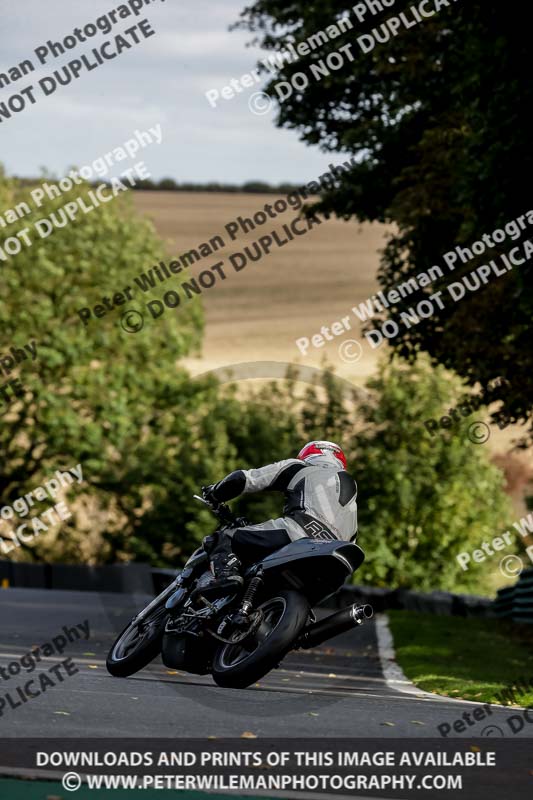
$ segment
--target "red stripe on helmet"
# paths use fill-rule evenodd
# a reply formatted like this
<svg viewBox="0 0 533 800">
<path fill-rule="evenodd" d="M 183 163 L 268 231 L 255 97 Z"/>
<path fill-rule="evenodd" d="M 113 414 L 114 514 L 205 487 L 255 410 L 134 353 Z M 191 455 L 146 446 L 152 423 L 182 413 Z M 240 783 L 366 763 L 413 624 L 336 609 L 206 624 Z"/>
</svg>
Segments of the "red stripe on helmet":
<svg viewBox="0 0 533 800">
<path fill-rule="evenodd" d="M 314 455 L 323 455 L 328 452 L 331 453 L 341 462 L 345 469 L 347 468 L 347 461 L 343 451 L 340 447 L 331 445 L 319 447 L 315 441 L 304 446 L 296 458 L 303 460 Z"/>
</svg>

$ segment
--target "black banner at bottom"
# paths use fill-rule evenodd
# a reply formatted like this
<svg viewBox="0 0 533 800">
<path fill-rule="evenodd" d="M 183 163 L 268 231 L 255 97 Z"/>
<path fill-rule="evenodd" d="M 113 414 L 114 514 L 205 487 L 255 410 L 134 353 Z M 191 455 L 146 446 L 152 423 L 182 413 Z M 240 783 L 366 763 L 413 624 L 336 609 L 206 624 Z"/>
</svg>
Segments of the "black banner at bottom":
<svg viewBox="0 0 533 800">
<path fill-rule="evenodd" d="M 125 789 L 147 799 L 166 791 L 221 793 L 240 796 L 346 797 L 404 799 L 463 798 L 467 800 L 522 800 L 533 796 L 533 742 L 528 739 L 506 740 L 489 738 L 468 740 L 418 739 L 224 739 L 14 739 L 5 739 L 0 746 L 0 775 L 12 778 L 36 778 L 61 782 L 63 789 L 72 794 L 80 789 L 94 793 L 95 798 Z"/>
</svg>

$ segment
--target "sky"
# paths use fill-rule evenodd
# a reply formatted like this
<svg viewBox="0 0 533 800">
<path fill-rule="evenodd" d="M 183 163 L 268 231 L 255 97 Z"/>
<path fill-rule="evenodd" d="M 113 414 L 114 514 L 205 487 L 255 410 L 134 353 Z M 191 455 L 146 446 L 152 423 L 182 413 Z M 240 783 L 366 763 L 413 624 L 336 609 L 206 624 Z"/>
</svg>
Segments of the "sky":
<svg viewBox="0 0 533 800">
<path fill-rule="evenodd" d="M 242 31 L 228 32 L 228 26 L 236 20 L 247 0 L 198 0 L 178 4 L 174 0 L 156 1 L 139 16 L 122 19 L 107 36 L 101 33 L 41 67 L 33 51 L 50 40 L 61 41 L 77 27 L 82 27 L 121 5 L 120 0 L 26 0 L 22 3 L 0 0 L 1 26 L 0 73 L 29 58 L 39 69 L 0 90 L 0 104 L 70 61 L 146 17 L 157 34 L 91 72 L 82 71 L 80 78 L 46 98 L 38 89 L 36 103 L 0 123 L 0 159 L 9 174 L 38 176 L 43 168 L 58 176 L 72 166 L 88 164 L 130 138 L 134 130 L 162 125 L 163 143 L 144 150 L 145 164 L 154 179 L 167 176 L 179 181 L 241 183 L 255 178 L 273 183 L 287 181 L 302 184 L 325 172 L 332 157 L 300 142 L 296 132 L 279 129 L 274 125 L 275 111 L 260 115 L 251 113 L 248 106 L 250 96 L 261 89 L 262 83 L 212 109 L 205 96 L 205 91 L 221 88 L 254 68 L 261 51 L 246 46 L 252 35 Z"/>
</svg>

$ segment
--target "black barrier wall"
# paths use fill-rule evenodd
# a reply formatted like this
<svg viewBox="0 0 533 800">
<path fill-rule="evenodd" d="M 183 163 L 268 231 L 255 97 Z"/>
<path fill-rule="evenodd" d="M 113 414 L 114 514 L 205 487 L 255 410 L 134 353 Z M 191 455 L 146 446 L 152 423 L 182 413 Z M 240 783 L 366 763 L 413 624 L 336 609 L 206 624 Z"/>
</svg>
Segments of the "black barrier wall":
<svg viewBox="0 0 533 800">
<path fill-rule="evenodd" d="M 9 587 L 149 594 L 157 595 L 178 575 L 178 570 L 152 568 L 149 564 L 131 563 L 103 566 L 16 563 L 9 561 L 0 561 L 0 582 Z M 376 613 L 392 609 L 402 609 L 432 614 L 471 617 L 492 617 L 502 613 L 489 598 L 440 592 L 424 593 L 401 589 L 381 588 L 347 584 L 334 595 L 321 604 L 328 608 L 341 608 L 354 603 L 370 603 Z M 525 614 L 519 621 L 533 621 L 533 614 L 529 620 Z"/>
<path fill-rule="evenodd" d="M 146 564 L 131 563 L 101 566 L 58 564 L 43 564 L 17 563 L 9 561 L 0 561 L 0 582 L 5 586 L 20 588 L 43 588 L 48 589 L 132 593 L 153 594 L 154 590 L 151 567 Z"/>
</svg>

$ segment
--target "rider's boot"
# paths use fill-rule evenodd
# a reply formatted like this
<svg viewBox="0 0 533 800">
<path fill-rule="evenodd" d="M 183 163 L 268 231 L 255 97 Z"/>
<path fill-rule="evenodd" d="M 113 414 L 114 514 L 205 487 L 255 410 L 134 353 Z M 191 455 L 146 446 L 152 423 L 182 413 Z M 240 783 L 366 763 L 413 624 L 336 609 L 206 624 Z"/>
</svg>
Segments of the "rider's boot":
<svg viewBox="0 0 533 800">
<path fill-rule="evenodd" d="M 202 595 L 211 598 L 215 596 L 221 596 L 228 592 L 235 591 L 243 585 L 243 578 L 240 573 L 241 563 L 234 553 L 221 553 L 213 555 L 211 562 L 211 568 L 214 576 L 207 586 L 202 587 L 201 591 Z"/>
</svg>

